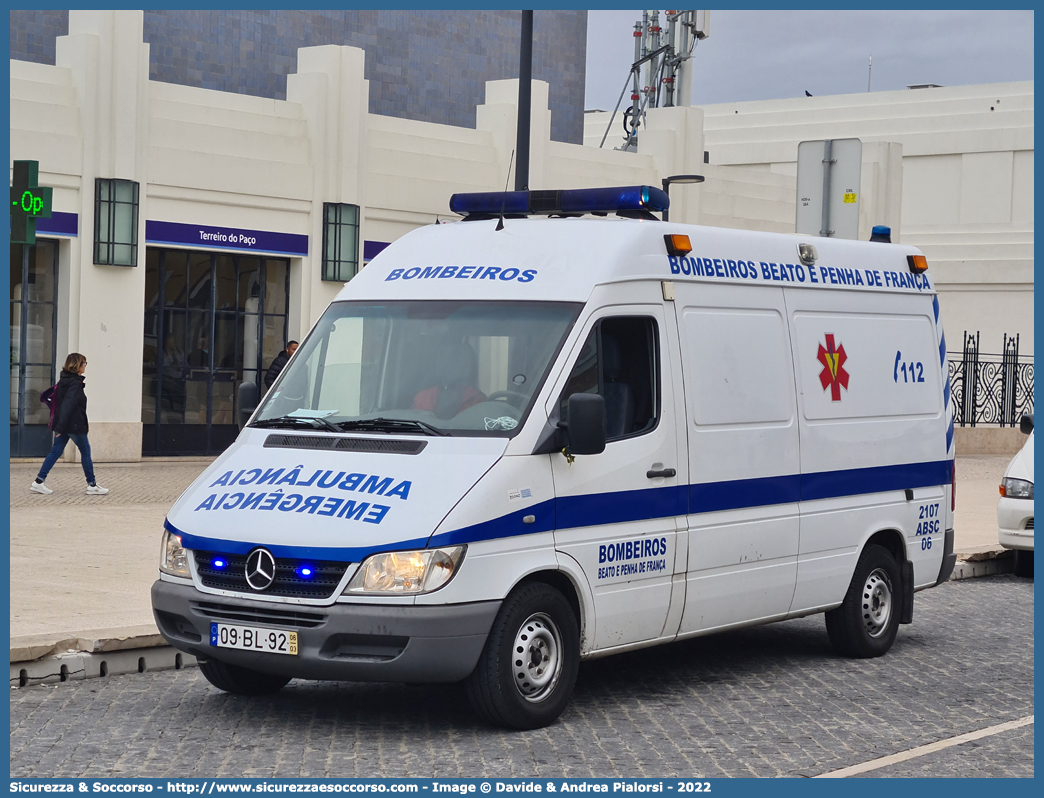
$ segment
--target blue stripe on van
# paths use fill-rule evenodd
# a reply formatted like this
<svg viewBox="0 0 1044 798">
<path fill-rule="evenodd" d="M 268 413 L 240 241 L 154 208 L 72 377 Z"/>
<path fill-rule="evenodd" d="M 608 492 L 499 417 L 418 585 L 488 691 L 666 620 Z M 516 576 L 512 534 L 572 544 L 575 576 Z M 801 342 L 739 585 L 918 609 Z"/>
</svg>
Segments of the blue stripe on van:
<svg viewBox="0 0 1044 798">
<path fill-rule="evenodd" d="M 939 319 L 939 315 L 940 309 L 937 295 L 932 298 L 933 309 L 934 313 L 935 323 L 938 324 Z"/>
<path fill-rule="evenodd" d="M 954 435 L 954 422 L 951 416 L 948 426 L 946 437 L 946 442 L 947 452 L 949 452 L 950 448 Z"/>
<path fill-rule="evenodd" d="M 824 472 L 785 476 L 689 485 L 689 513 L 699 513 L 841 497 L 946 484 L 949 479 L 951 460 Z"/>
<path fill-rule="evenodd" d="M 557 528 L 564 529 L 611 523 L 619 523 L 682 515 L 686 513 L 686 486 L 669 486 L 636 490 L 560 497 L 556 499 Z"/>
<path fill-rule="evenodd" d="M 806 501 L 872 493 L 944 485 L 949 484 L 951 464 L 950 459 L 930 462 L 855 469 L 801 475 L 801 500 Z"/>
<path fill-rule="evenodd" d="M 699 513 L 796 502 L 800 500 L 802 475 L 797 475 L 771 477 L 695 484 L 688 485 L 689 505 L 689 513 Z"/>
<path fill-rule="evenodd" d="M 547 500 L 537 504 L 495 519 L 437 535 L 433 535 L 428 542 L 429 547 L 452 545 L 551 531 L 555 528 L 555 500 Z M 523 518 L 529 515 L 536 516 L 533 524 L 525 524 Z"/>
<path fill-rule="evenodd" d="M 748 508 L 951 484 L 952 459 L 928 462 L 718 482 L 562 497 L 557 500 L 548 500 L 494 519 L 431 537 L 367 547 L 335 548 L 265 545 L 275 556 L 358 562 L 372 554 L 388 551 L 451 545 L 504 538 L 554 530 L 652 519 L 699 513 Z M 246 554 L 259 544 L 214 539 L 182 532 L 165 520 L 164 527 L 181 537 L 184 548 L 220 551 L 233 554 Z M 534 524 L 525 524 L 522 519 L 528 515 L 536 516 Z"/>
<path fill-rule="evenodd" d="M 944 332 L 941 336 L 939 349 L 940 353 L 940 360 L 942 368 L 946 368 L 946 352 L 945 337 Z"/>
<path fill-rule="evenodd" d="M 233 541 L 200 536 L 181 531 L 165 519 L 164 526 L 168 531 L 181 537 L 183 547 L 189 549 L 220 552 L 227 554 L 246 554 L 261 545 L 277 557 L 322 560 L 342 562 L 360 562 L 370 555 L 382 552 L 425 548 L 428 544 L 428 537 L 367 547 L 319 547 L 261 544 L 249 542 Z"/>
</svg>

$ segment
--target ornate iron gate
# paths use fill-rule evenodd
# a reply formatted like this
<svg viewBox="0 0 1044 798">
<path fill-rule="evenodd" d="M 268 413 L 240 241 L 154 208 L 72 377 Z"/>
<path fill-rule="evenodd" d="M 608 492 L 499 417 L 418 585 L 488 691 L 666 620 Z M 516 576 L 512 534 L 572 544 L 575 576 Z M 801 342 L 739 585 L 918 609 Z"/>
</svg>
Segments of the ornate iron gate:
<svg viewBox="0 0 1044 798">
<path fill-rule="evenodd" d="M 1024 414 L 1033 413 L 1033 357 L 1019 356 L 1019 335 L 1003 337 L 1003 352 L 999 355 L 982 353 L 980 347 L 980 333 L 971 334 L 965 331 L 962 351 L 959 359 L 950 358 L 948 364 L 955 424 L 959 426 L 995 425 L 1002 427 L 1015 427 Z"/>
</svg>

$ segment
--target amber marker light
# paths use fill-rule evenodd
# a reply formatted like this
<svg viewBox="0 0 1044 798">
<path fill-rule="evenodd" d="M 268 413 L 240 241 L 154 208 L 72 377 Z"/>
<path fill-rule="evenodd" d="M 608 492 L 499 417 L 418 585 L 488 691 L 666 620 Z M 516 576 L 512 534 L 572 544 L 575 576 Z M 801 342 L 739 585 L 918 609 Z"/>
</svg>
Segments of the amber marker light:
<svg viewBox="0 0 1044 798">
<path fill-rule="evenodd" d="M 927 271 L 928 265 L 925 256 L 921 255 L 908 255 L 907 259 L 910 271 L 918 274 Z"/>
<path fill-rule="evenodd" d="M 664 237 L 668 255 L 675 257 L 680 257 L 688 255 L 692 250 L 691 244 L 688 236 L 679 234 L 666 234 Z"/>
</svg>

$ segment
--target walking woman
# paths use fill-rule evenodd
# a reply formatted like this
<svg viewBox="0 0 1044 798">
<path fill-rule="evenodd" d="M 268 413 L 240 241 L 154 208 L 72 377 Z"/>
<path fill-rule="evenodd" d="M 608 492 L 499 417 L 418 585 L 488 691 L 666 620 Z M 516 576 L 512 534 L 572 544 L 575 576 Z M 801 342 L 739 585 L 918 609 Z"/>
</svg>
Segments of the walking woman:
<svg viewBox="0 0 1044 798">
<path fill-rule="evenodd" d="M 83 470 L 87 481 L 86 493 L 90 495 L 105 495 L 109 490 L 96 484 L 88 436 L 87 399 L 84 390 L 84 374 L 87 363 L 85 356 L 78 353 L 70 353 L 66 359 L 54 396 L 54 431 L 56 435 L 53 447 L 45 459 L 38 476 L 29 488 L 33 492 L 46 495 L 54 492 L 44 484 L 48 473 L 65 450 L 70 438 L 80 451 Z"/>
</svg>

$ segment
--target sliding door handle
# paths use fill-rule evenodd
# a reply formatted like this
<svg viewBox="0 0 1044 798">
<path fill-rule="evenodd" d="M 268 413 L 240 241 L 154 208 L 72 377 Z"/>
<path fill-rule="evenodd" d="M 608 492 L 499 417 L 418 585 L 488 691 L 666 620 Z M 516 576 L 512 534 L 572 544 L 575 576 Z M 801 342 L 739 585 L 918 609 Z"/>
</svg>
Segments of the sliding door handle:
<svg viewBox="0 0 1044 798">
<path fill-rule="evenodd" d="M 646 476 L 650 479 L 675 477 L 677 472 L 673 467 L 660 470 L 648 470 Z"/>
</svg>

